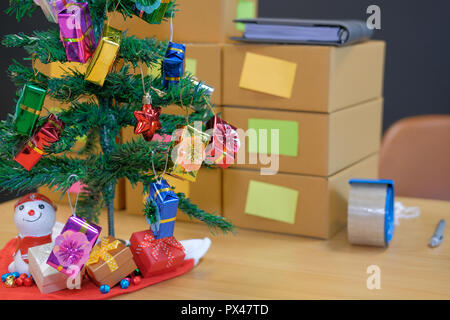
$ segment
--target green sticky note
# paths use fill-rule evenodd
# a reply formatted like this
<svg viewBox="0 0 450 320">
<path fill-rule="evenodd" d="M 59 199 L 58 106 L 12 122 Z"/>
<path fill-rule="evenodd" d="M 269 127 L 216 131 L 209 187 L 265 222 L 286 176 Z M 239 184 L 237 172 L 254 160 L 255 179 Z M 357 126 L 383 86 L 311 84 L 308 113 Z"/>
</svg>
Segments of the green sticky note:
<svg viewBox="0 0 450 320">
<path fill-rule="evenodd" d="M 248 121 L 248 128 L 256 131 L 257 141 L 251 141 L 251 135 L 249 139 L 248 148 L 249 153 L 277 154 L 295 157 L 298 157 L 299 124 L 295 121 L 263 119 L 254 119 L 250 118 Z M 278 141 L 272 141 L 271 136 L 271 130 L 279 130 L 279 137 Z M 278 153 L 276 150 L 276 145 L 272 146 L 272 143 L 278 143 Z M 274 151 L 272 152 L 273 147 Z"/>
<path fill-rule="evenodd" d="M 196 76 L 197 70 L 197 60 L 195 59 L 190 58 L 186 58 L 185 61 L 185 70 L 186 74 L 188 72 L 194 76 Z"/>
<path fill-rule="evenodd" d="M 260 217 L 292 224 L 294 224 L 296 215 L 299 192 L 297 190 L 262 182 L 251 180 L 249 184 L 246 202 L 245 213 Z"/>
<path fill-rule="evenodd" d="M 240 0 L 237 5 L 236 19 L 238 19 L 255 18 L 255 4 L 253 1 L 245 0 Z M 242 23 L 236 23 L 236 29 L 242 32 L 246 31 L 245 30 L 245 25 Z"/>
</svg>

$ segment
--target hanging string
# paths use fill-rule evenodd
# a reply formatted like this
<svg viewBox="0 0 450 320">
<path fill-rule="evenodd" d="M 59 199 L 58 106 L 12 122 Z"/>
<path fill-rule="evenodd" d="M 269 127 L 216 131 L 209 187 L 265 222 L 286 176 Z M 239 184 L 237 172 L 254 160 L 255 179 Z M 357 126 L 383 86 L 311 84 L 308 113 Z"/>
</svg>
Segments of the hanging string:
<svg viewBox="0 0 450 320">
<path fill-rule="evenodd" d="M 155 176 L 156 182 L 159 184 L 161 184 L 163 177 L 166 172 L 168 164 L 169 152 L 167 152 L 166 157 L 165 166 L 163 171 L 161 175 L 158 178 L 157 172 L 155 168 L 153 156 L 154 156 L 154 152 L 152 149 L 152 162 L 151 160 L 153 172 Z"/>
<path fill-rule="evenodd" d="M 172 42 L 173 38 L 173 19 L 174 11 L 172 11 L 170 21 L 170 42 Z"/>
<path fill-rule="evenodd" d="M 214 117 L 216 114 L 213 108 L 205 96 L 203 94 L 203 97 L 205 101 L 205 102 L 209 108 L 213 115 Z"/>
<path fill-rule="evenodd" d="M 68 200 L 70 208 L 71 208 L 72 216 L 75 216 L 76 214 L 76 210 L 79 197 L 80 189 L 79 189 L 77 193 L 74 207 L 73 208 L 70 196 L 70 192 L 67 192 Z M 78 176 L 75 174 L 73 174 L 68 177 L 68 181 L 70 184 L 70 180 L 73 178 L 76 180 L 74 181 L 78 181 Z"/>
<path fill-rule="evenodd" d="M 183 102 L 183 92 L 186 87 L 183 87 L 180 92 L 180 99 L 181 107 L 185 108 L 185 113 L 186 113 L 185 117 L 186 121 L 186 125 L 189 125 L 189 106 L 185 106 Z M 190 104 L 191 107 L 193 102 L 194 97 L 193 95 Z"/>
</svg>

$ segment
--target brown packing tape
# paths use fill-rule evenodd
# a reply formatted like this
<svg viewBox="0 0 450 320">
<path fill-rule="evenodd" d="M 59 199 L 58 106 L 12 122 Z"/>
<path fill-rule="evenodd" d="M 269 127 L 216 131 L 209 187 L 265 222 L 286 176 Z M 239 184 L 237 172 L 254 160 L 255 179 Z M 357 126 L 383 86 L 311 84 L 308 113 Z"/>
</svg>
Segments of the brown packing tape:
<svg viewBox="0 0 450 320">
<path fill-rule="evenodd" d="M 241 36 L 242 32 L 236 29 L 236 25 L 233 21 L 236 17 L 238 2 L 241 0 L 198 0 L 194 1 L 184 0 L 177 0 L 177 7 L 179 11 L 175 13 L 173 21 L 174 30 L 173 41 L 177 42 L 192 43 L 219 43 L 232 42 L 228 37 L 235 36 Z M 110 24 L 114 27 L 124 30 L 129 29 L 128 33 L 142 38 L 154 36 L 161 40 L 168 40 L 170 31 L 170 23 L 168 18 L 159 25 L 146 23 L 145 21 L 136 16 L 130 19 L 124 20 L 121 14 L 116 12 L 110 15 Z M 244 0 L 254 4 L 256 17 L 258 10 L 258 0 Z"/>
<path fill-rule="evenodd" d="M 329 114 L 321 113 L 283 111 L 249 108 L 223 107 L 223 119 L 236 127 L 247 131 L 252 121 L 260 121 L 280 123 L 276 128 L 280 128 L 280 139 L 288 140 L 283 142 L 285 147 L 280 143 L 279 172 L 327 176 L 335 173 L 369 155 L 379 150 L 382 132 L 383 99 L 379 98 Z M 251 143 L 255 143 L 254 139 L 246 138 L 241 135 L 241 148 L 238 158 L 245 153 L 246 164 L 238 164 L 234 167 L 250 169 L 265 167 L 269 168 L 276 161 L 272 155 L 272 162 L 267 165 L 263 165 L 259 154 L 253 152 L 251 156 L 257 156 L 257 164 L 250 164 L 250 156 L 248 152 Z M 298 126 L 296 132 L 290 132 L 288 125 Z M 271 132 L 267 132 L 267 140 L 271 139 Z M 296 153 L 291 150 L 297 149 Z M 296 144 L 294 138 L 298 139 Z"/>
<path fill-rule="evenodd" d="M 224 105 L 228 105 L 299 111 L 326 112 L 331 112 L 382 96 L 385 49 L 385 43 L 381 41 L 368 41 L 345 47 L 290 45 L 243 44 L 237 45 L 224 44 L 223 59 L 223 87 L 222 100 Z M 275 58 L 273 65 L 280 61 L 295 64 L 296 68 L 290 99 L 266 93 L 264 86 L 266 82 L 259 83 L 258 79 L 268 75 L 264 73 L 271 65 L 262 65 L 258 68 L 252 64 L 244 63 L 246 58 L 253 62 L 256 58 Z M 241 87 L 241 76 L 249 65 L 254 66 L 256 70 L 246 80 L 246 86 Z M 247 89 L 249 81 L 252 85 L 251 88 L 259 88 L 263 91 L 251 90 Z M 289 72 L 282 78 L 287 81 Z"/>
<path fill-rule="evenodd" d="M 347 207 L 347 199 L 349 190 L 348 179 L 357 177 L 378 178 L 378 154 L 375 154 L 329 177 L 319 177 L 291 174 L 280 174 L 269 176 L 261 176 L 258 171 L 238 169 L 228 169 L 224 171 L 223 195 L 224 211 L 224 217 L 231 219 L 236 226 L 245 228 L 326 239 L 330 238 L 346 225 Z M 296 207 L 294 224 L 277 221 L 248 214 L 245 212 L 248 189 L 250 180 L 258 181 L 298 191 L 298 199 Z"/>
</svg>

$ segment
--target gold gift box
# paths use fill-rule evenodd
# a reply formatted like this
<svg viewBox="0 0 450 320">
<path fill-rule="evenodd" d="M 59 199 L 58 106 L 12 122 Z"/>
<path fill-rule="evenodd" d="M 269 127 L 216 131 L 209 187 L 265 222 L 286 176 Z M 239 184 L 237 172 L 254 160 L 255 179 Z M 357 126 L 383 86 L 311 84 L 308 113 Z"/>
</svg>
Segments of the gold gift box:
<svg viewBox="0 0 450 320">
<path fill-rule="evenodd" d="M 111 69 L 118 53 L 121 41 L 122 31 L 106 25 L 103 32 L 102 38 L 101 38 L 93 57 L 86 71 L 85 80 L 89 81 L 98 85 L 103 86 L 105 79 L 107 75 Z"/>
</svg>

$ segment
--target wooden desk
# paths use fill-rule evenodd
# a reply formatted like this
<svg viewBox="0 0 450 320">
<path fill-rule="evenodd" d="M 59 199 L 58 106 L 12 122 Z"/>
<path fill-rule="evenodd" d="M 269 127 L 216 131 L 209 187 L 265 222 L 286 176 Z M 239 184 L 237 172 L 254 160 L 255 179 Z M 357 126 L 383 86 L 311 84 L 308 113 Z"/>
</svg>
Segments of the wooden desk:
<svg viewBox="0 0 450 320">
<path fill-rule="evenodd" d="M 180 239 L 211 237 L 213 246 L 197 267 L 184 276 L 161 283 L 131 294 L 121 296 L 120 299 L 450 299 L 450 238 L 449 227 L 446 228 L 446 238 L 441 246 L 433 249 L 429 248 L 427 244 L 439 219 L 446 218 L 450 222 L 450 202 L 413 199 L 398 199 L 408 206 L 418 206 L 422 209 L 420 218 L 401 221 L 395 232 L 393 241 L 388 249 L 353 246 L 347 242 L 345 229 L 329 241 L 318 240 L 256 231 L 240 230 L 238 235 L 219 236 L 211 236 L 207 228 L 199 224 L 177 222 L 175 236 Z M 147 225 L 143 217 L 130 215 L 120 212 L 116 216 L 116 232 L 118 237 L 129 238 L 132 232 L 146 229 Z M 3 221 L 0 227 L 0 247 L 15 235 L 16 231 L 13 220 L 13 200 L 0 205 L 0 211 L 3 215 Z M 367 275 L 366 270 L 369 265 L 378 265 L 381 269 L 381 290 L 368 290 L 366 286 Z M 64 222 L 70 214 L 67 206 L 58 209 L 58 221 Z M 106 227 L 106 217 L 102 215 L 101 224 Z"/>
</svg>

